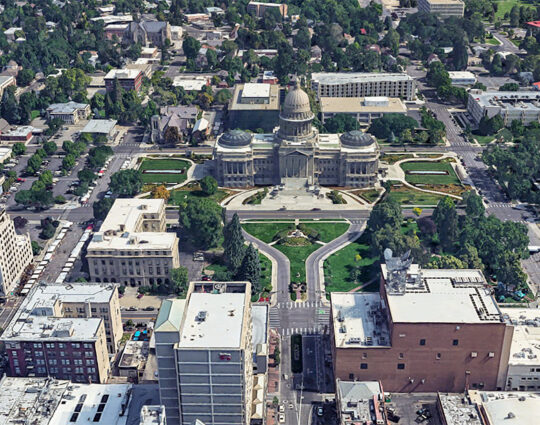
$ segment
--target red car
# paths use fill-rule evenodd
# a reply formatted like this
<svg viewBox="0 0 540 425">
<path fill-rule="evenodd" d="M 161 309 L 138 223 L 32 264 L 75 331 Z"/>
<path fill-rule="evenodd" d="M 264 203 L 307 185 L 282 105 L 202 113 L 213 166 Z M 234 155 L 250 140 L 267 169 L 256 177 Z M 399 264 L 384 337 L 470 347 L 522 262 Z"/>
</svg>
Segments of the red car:
<svg viewBox="0 0 540 425">
<path fill-rule="evenodd" d="M 26 180 L 25 178 L 21 178 L 19 177 L 15 180 L 18 182 L 25 182 Z"/>
</svg>

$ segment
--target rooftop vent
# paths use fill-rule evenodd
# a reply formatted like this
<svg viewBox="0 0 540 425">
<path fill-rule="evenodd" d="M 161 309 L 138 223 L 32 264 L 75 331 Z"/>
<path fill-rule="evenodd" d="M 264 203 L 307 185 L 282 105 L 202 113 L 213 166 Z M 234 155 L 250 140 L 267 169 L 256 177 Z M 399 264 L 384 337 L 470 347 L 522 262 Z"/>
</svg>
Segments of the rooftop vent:
<svg viewBox="0 0 540 425">
<path fill-rule="evenodd" d="M 205 321 L 207 316 L 207 311 L 199 311 L 196 317 L 196 321 L 200 323 Z"/>
<path fill-rule="evenodd" d="M 235 310 L 233 309 L 234 310 L 229 310 L 228 312 L 228 316 L 232 316 L 231 317 L 235 315 Z"/>
</svg>

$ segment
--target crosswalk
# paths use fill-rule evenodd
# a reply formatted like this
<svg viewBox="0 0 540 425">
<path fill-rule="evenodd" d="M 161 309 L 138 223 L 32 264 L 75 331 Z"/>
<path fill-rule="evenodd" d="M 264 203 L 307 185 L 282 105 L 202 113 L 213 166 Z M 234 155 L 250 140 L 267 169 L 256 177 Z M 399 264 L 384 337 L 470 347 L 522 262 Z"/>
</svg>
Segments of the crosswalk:
<svg viewBox="0 0 540 425">
<path fill-rule="evenodd" d="M 277 303 L 276 307 L 279 308 L 285 309 L 306 308 L 310 308 L 325 307 L 325 305 L 320 301 L 312 301 L 298 302 L 294 302 L 290 301 L 292 302 L 283 302 Z"/>
<path fill-rule="evenodd" d="M 305 327 L 287 328 L 281 329 L 281 335 L 284 336 L 290 336 L 295 334 L 306 335 L 319 335 L 323 333 L 325 329 L 325 325 L 318 325 L 314 327 Z"/>
<path fill-rule="evenodd" d="M 513 206 L 512 204 L 506 203 L 490 203 L 487 208 L 512 208 Z"/>
<path fill-rule="evenodd" d="M 275 329 L 280 327 L 280 313 L 278 309 L 270 309 L 269 316 L 269 322 L 270 328 L 274 328 Z"/>
</svg>

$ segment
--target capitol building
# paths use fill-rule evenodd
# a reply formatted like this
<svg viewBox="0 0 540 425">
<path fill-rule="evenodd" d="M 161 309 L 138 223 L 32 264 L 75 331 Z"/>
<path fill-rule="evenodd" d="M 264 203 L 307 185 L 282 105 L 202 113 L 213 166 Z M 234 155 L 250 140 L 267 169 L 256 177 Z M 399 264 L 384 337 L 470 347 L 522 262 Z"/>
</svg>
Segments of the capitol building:
<svg viewBox="0 0 540 425">
<path fill-rule="evenodd" d="M 380 153 L 378 144 L 373 136 L 357 130 L 341 134 L 321 134 L 311 125 L 315 115 L 311 111 L 309 97 L 297 84 L 286 96 L 279 117 L 279 127 L 270 134 L 254 134 L 239 130 L 231 130 L 219 136 L 213 152 L 216 178 L 220 186 L 229 187 L 246 187 L 260 185 L 275 185 L 287 183 L 287 179 L 295 179 L 296 182 L 305 180 L 305 184 L 314 185 L 356 187 L 360 188 L 374 186 L 377 180 L 378 163 Z"/>
</svg>

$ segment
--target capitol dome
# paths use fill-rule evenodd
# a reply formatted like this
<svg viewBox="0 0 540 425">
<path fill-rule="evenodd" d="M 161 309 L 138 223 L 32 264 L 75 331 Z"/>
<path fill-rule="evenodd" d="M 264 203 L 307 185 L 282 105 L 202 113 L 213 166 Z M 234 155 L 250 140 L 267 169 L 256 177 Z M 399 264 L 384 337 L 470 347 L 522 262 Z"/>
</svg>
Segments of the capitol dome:
<svg viewBox="0 0 540 425">
<path fill-rule="evenodd" d="M 223 146 L 232 147 L 240 147 L 249 145 L 252 137 L 250 133 L 240 130 L 229 130 L 222 135 L 219 140 L 219 144 Z"/>
<path fill-rule="evenodd" d="M 358 130 L 353 130 L 342 134 L 340 137 L 341 144 L 346 147 L 358 148 L 361 147 L 367 147 L 373 145 L 375 141 L 374 137 L 368 134 Z"/>
<path fill-rule="evenodd" d="M 284 118 L 288 118 L 297 120 L 310 119 L 314 118 L 311 109 L 309 96 L 304 92 L 297 83 L 289 92 L 286 96 L 283 105 L 281 114 Z"/>
</svg>

